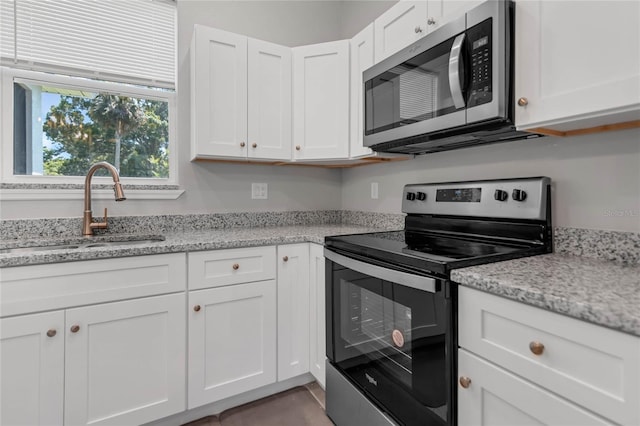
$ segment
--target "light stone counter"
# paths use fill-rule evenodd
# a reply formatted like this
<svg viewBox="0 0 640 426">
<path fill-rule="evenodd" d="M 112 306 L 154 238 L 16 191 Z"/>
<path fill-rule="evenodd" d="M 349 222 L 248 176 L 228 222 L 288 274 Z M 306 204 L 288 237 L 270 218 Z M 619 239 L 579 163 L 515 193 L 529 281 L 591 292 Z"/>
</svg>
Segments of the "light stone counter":
<svg viewBox="0 0 640 426">
<path fill-rule="evenodd" d="M 256 246 L 275 245 L 308 242 L 324 244 L 324 236 L 358 233 L 373 232 L 389 229 L 385 228 L 350 225 L 332 224 L 325 225 L 278 226 L 274 227 L 244 227 L 167 233 L 161 234 L 165 237 L 164 241 L 117 245 L 105 247 L 82 248 L 71 248 L 30 252 L 31 253 L 0 253 L 0 268 L 29 265 L 131 256 L 234 248 Z M 0 249 L 27 245 L 70 244 L 86 244 L 87 239 L 71 237 L 62 239 L 45 239 L 0 241 Z M 90 242 L 95 243 L 111 240 L 115 237 L 127 240 L 127 236 L 113 234 L 102 236 L 91 237 Z M 154 235 L 129 235 L 131 239 L 155 236 Z"/>
<path fill-rule="evenodd" d="M 638 336 L 640 336 L 640 265 L 624 265 L 619 263 L 564 254 L 548 254 L 454 270 L 451 275 L 452 281 L 473 288 L 520 302 Z"/>
</svg>

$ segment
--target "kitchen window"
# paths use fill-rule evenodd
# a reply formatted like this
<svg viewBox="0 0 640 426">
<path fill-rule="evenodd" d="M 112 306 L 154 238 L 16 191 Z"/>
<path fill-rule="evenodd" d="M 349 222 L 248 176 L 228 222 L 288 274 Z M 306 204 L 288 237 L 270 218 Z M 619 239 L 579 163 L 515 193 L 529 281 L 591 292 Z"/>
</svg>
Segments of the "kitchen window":
<svg viewBox="0 0 640 426">
<path fill-rule="evenodd" d="M 176 185 L 176 159 L 175 31 L 176 17 L 175 2 L 167 0 L 114 0 L 107 2 L 88 0 L 0 0 L 0 62 L 2 75 L 1 88 L 1 174 L 4 187 L 8 184 L 81 184 L 90 165 L 99 161 L 108 161 L 118 168 L 124 183 L 146 185 Z"/>
<path fill-rule="evenodd" d="M 71 182 L 84 177 L 91 164 L 100 161 L 108 161 L 118 169 L 122 178 L 134 178 L 145 183 L 167 183 L 171 177 L 174 126 L 175 93 L 170 90 L 144 87 L 17 70 L 3 69 L 3 111 L 14 112 L 3 124 L 3 145 L 4 181 L 39 182 L 53 178 L 60 182 Z"/>
</svg>

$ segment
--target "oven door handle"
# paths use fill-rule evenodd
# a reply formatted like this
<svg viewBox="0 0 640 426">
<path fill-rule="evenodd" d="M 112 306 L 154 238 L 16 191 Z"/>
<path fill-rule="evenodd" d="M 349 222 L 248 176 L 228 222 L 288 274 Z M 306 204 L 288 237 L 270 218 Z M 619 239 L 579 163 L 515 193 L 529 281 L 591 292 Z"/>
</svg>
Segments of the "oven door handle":
<svg viewBox="0 0 640 426">
<path fill-rule="evenodd" d="M 349 269 L 369 276 L 416 289 L 432 293 L 436 293 L 436 280 L 428 277 L 404 272 L 382 267 L 353 259 L 331 251 L 325 248 L 324 253 L 325 258 Z"/>
</svg>

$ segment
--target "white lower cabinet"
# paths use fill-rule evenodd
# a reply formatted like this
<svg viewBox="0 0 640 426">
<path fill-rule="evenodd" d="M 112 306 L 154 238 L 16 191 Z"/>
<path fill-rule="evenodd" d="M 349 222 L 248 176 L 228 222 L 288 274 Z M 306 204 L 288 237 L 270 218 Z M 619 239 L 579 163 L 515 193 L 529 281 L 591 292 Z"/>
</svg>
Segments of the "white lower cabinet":
<svg viewBox="0 0 640 426">
<path fill-rule="evenodd" d="M 1 424 L 6 425 L 37 425 L 54 424 L 77 425 L 105 425 L 140 424 L 159 419 L 184 410 L 185 376 L 185 351 L 183 345 L 175 343 L 185 341 L 184 293 L 118 302 L 108 303 L 41 314 L 25 315 L 1 320 L 2 336 L 0 347 L 1 361 L 2 405 Z"/>
<path fill-rule="evenodd" d="M 459 357 L 458 412 L 460 425 L 483 424 L 537 424 L 534 419 L 544 424 L 616 424 L 635 425 L 640 423 L 640 338 L 469 288 L 459 287 L 458 320 Z"/>
<path fill-rule="evenodd" d="M 309 372 L 309 243 L 278 246 L 278 279 L 277 283 L 278 299 L 277 307 L 278 313 L 278 382 Z"/>
<path fill-rule="evenodd" d="M 325 303 L 325 269 L 324 246 L 311 243 L 310 245 L 310 266 L 309 270 L 310 284 L 309 336 L 310 342 L 310 371 L 319 384 L 324 388 L 325 384 L 326 336 L 326 329 L 325 314 L 326 310 Z"/>
<path fill-rule="evenodd" d="M 458 426 L 485 426 L 541 425 L 574 425 L 579 426 L 612 424 L 580 407 L 569 402 L 540 387 L 535 385 L 460 348 L 458 352 L 458 376 L 464 379 L 469 378 L 471 381 L 466 388 L 458 386 Z"/>
<path fill-rule="evenodd" d="M 64 310 L 46 313 L 27 315 L 0 320 L 0 331 L 1 335 L 0 346 L 0 425 L 61 425 L 63 421 L 64 357 Z"/>
<path fill-rule="evenodd" d="M 276 286 L 275 279 L 250 283 L 232 285 L 190 292 L 188 307 L 189 329 L 188 408 L 193 408 L 245 392 L 272 383 L 276 382 Z"/>
<path fill-rule="evenodd" d="M 147 423 L 184 410 L 185 406 L 185 283 L 185 254 L 160 255 L 5 268 L 0 281 L 0 303 L 2 314 L 12 316 L 0 319 L 0 388 L 2 392 L 0 422 L 4 425 L 114 425 Z M 165 295 L 156 295 L 173 291 L 177 293 Z M 138 297 L 124 302 L 117 300 Z"/>
<path fill-rule="evenodd" d="M 107 425 L 140 424 L 164 417 L 184 410 L 185 378 L 185 355 L 184 344 L 186 327 L 184 314 L 185 294 L 174 294 L 66 310 L 65 343 L 65 425 Z"/>
</svg>

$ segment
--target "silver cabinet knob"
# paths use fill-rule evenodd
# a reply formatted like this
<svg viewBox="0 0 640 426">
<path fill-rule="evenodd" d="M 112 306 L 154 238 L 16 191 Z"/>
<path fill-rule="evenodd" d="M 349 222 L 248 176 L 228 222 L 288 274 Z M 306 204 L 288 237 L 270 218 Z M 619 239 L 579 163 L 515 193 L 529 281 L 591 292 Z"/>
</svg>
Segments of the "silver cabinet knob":
<svg viewBox="0 0 640 426">
<path fill-rule="evenodd" d="M 252 148 L 257 148 L 257 143 L 252 143 Z"/>
<path fill-rule="evenodd" d="M 422 28 L 418 26 L 416 26 L 414 31 L 415 31 L 416 34 L 421 33 L 423 32 Z"/>
<path fill-rule="evenodd" d="M 427 24 L 430 25 L 435 25 L 436 23 L 435 19 L 431 17 L 429 19 L 428 17 Z"/>
<path fill-rule="evenodd" d="M 245 147 L 246 143 L 245 145 L 245 142 L 241 142 L 240 145 L 240 147 Z"/>
<path fill-rule="evenodd" d="M 518 99 L 517 104 L 522 107 L 528 105 L 528 99 L 526 97 L 522 97 Z"/>
</svg>

